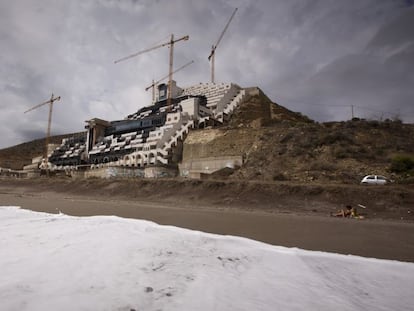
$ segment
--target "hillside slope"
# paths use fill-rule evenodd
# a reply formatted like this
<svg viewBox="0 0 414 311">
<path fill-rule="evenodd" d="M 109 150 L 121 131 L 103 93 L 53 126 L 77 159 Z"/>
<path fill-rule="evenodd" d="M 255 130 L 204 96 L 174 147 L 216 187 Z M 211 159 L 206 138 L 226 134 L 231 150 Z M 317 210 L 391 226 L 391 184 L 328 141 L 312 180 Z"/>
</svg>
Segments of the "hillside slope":
<svg viewBox="0 0 414 311">
<path fill-rule="evenodd" d="M 15 170 L 19 170 L 23 168 L 23 166 L 30 164 L 32 162 L 32 158 L 42 155 L 44 151 L 45 142 L 45 138 L 43 138 L 20 144 L 8 148 L 0 149 L 0 167 L 6 168 L 10 168 Z M 61 144 L 62 139 L 79 135 L 84 135 L 84 132 L 78 132 L 80 133 L 65 134 L 63 135 L 51 136 L 49 140 L 50 144 Z"/>
<path fill-rule="evenodd" d="M 345 122 L 315 123 L 306 117 L 273 103 L 264 94 L 260 93 L 251 96 L 233 114 L 228 126 L 190 131 L 184 143 L 183 160 L 212 157 L 243 156 L 244 162 L 242 167 L 214 173 L 206 177 L 214 180 L 165 179 L 150 180 L 146 179 L 107 180 L 93 179 L 86 180 L 68 179 L 0 180 L 3 188 L 30 190 L 41 193 L 48 191 L 86 195 L 95 195 L 103 199 L 126 198 L 133 201 L 144 200 L 182 206 L 208 206 L 287 213 L 305 213 L 327 215 L 348 204 L 355 206 L 359 204 L 368 207 L 360 211 L 368 218 L 377 218 L 413 221 L 414 188 L 410 185 L 394 184 L 383 187 L 365 187 L 358 184 L 363 175 L 373 173 L 382 174 L 399 181 L 410 182 L 409 178 L 402 179 L 402 175 L 392 175 L 389 171 L 392 159 L 397 155 L 414 156 L 414 125 L 391 121 L 384 122 L 357 120 Z M 30 162 L 32 157 L 42 154 L 44 140 L 37 140 L 32 142 L 0 150 L 0 166 L 18 168 Z M 51 142 L 58 142 L 71 134 L 52 138 Z"/>
<path fill-rule="evenodd" d="M 243 156 L 245 162 L 243 166 L 228 177 L 233 180 L 284 181 L 357 183 L 365 174 L 380 174 L 396 178 L 402 177 L 390 173 L 391 160 L 399 155 L 414 156 L 414 125 L 389 120 L 382 122 L 361 120 L 357 119 L 345 122 L 315 123 L 300 114 L 292 112 L 272 102 L 262 93 L 251 97 L 242 104 L 233 115 L 229 126 L 215 129 L 192 131 L 185 141 L 183 157 L 185 160 L 218 156 Z"/>
<path fill-rule="evenodd" d="M 184 142 L 183 159 L 225 156 L 242 156 L 245 164 L 238 170 L 224 174 L 213 174 L 209 178 L 237 180 L 251 180 L 269 182 L 277 181 L 358 183 L 363 176 L 369 174 L 381 174 L 399 180 L 403 175 L 392 175 L 389 169 L 393 158 L 400 155 L 405 155 L 414 159 L 414 125 L 388 120 L 382 122 L 361 120 L 357 119 L 345 122 L 316 123 L 299 113 L 293 112 L 271 101 L 257 88 L 248 88 L 249 97 L 234 112 L 228 125 L 222 127 L 191 131 Z M 31 142 L 0 150 L 0 167 L 19 169 L 30 163 L 32 158 L 41 155 L 43 151 L 44 139 L 39 139 Z M 86 134 L 83 132 L 51 137 L 51 143 L 60 143 L 63 138 Z M 411 170 L 411 181 L 414 174 Z"/>
</svg>

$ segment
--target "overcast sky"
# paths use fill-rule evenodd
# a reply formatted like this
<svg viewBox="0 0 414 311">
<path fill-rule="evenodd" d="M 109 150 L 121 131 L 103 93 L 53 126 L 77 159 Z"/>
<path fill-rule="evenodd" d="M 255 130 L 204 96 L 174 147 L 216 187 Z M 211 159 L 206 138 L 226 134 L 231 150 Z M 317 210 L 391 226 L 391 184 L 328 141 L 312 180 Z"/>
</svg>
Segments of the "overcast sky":
<svg viewBox="0 0 414 311">
<path fill-rule="evenodd" d="M 414 0 L 213 0 L 209 1 L 195 0 L 41 0 L 0 0 L 0 149 L 46 135 L 48 106 L 23 114 L 25 110 L 50 98 L 52 92 L 63 99 L 54 105 L 52 135 L 84 130 L 85 120 L 95 117 L 111 120 L 120 119 L 151 103 L 151 92 L 144 90 L 153 80 L 168 74 L 168 48 L 161 48 L 114 65 L 114 60 L 167 41 L 172 33 L 178 38 L 189 34 L 190 40 L 177 43 L 174 49 L 174 68 L 193 60 L 194 64 L 176 74 L 174 78 L 180 87 L 210 81 L 209 53 L 234 9 L 239 8 L 223 39 L 217 49 L 216 60 L 216 82 L 235 82 L 243 87 L 258 86 L 275 102 L 294 111 L 298 111 L 317 121 L 346 120 L 351 117 L 351 105 L 354 105 L 355 116 L 369 118 L 400 118 L 405 122 L 414 123 Z"/>
</svg>

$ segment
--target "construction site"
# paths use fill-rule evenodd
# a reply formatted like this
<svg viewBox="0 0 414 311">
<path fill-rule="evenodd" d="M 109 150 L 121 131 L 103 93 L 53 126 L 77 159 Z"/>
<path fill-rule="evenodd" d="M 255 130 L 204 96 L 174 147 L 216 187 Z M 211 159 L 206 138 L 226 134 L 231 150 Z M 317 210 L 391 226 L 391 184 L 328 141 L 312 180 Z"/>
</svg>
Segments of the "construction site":
<svg viewBox="0 0 414 311">
<path fill-rule="evenodd" d="M 52 94 L 50 99 L 31 108 L 27 112 L 48 107 L 46 139 L 30 142 L 0 150 L 0 177 L 10 184 L 12 179 L 44 180 L 49 177 L 57 183 L 46 181 L 47 188 L 59 187 L 59 191 L 74 191 L 80 187 L 87 187 L 90 180 L 129 182 L 121 185 L 105 184 L 93 186 L 100 191 L 110 187 L 109 195 L 135 196 L 140 188 L 147 195 L 203 201 L 213 205 L 215 201 L 238 206 L 274 206 L 276 198 L 281 206 L 289 207 L 313 197 L 313 203 L 306 208 L 314 210 L 351 199 L 356 203 L 367 202 L 376 206 L 378 211 L 390 213 L 395 217 L 413 218 L 409 208 L 412 204 L 414 194 L 410 186 L 413 182 L 414 124 L 405 124 L 398 120 L 367 120 L 352 116 L 350 121 L 318 123 L 298 112 L 291 111 L 269 99 L 258 86 L 246 87 L 233 82 L 216 82 L 215 61 L 216 51 L 237 11 L 235 9 L 206 58 L 210 63 L 210 81 L 182 86 L 174 80 L 173 75 L 191 65 L 193 61 L 174 69 L 174 46 L 190 39 L 188 34 L 177 39 L 172 34 L 168 41 L 113 61 L 118 64 L 158 49 L 169 48 L 168 74 L 144 88 L 152 91 L 152 99 L 146 106 L 143 102 L 137 111 L 126 112 L 122 119 L 108 120 L 93 118 L 86 121 L 84 131 L 60 136 L 51 136 L 53 105 L 65 99 Z M 386 175 L 393 183 L 384 188 L 372 188 L 368 191 L 360 185 L 361 178 L 369 174 Z M 158 192 L 145 192 L 147 183 Z M 65 182 L 59 186 L 58 179 L 52 177 L 65 177 Z M 205 180 L 202 184 L 192 183 L 192 179 Z M 140 184 L 131 187 L 131 182 Z M 71 184 L 65 187 L 69 179 Z"/>
<path fill-rule="evenodd" d="M 359 47 L 375 30 L 372 24 L 355 22 L 357 14 L 362 19 L 384 18 L 380 10 L 392 11 L 392 6 L 363 4 L 337 7 L 324 4 L 287 4 L 240 2 L 240 23 L 233 21 L 239 10 L 226 1 L 205 3 L 114 1 L 93 3 L 74 2 L 63 6 L 50 3 L 20 6 L 25 12 L 16 23 L 13 18 L 19 7 L 10 5 L 10 21 L 26 32 L 14 40 L 26 48 L 26 38 L 44 44 L 43 37 L 54 39 L 57 58 L 42 52 L 43 61 L 32 68 L 5 65 L 3 73 L 16 70 L 4 86 L 2 107 L 13 106 L 2 115 L 2 137 L 0 151 L 0 194 L 2 267 L 5 273 L 0 300 L 9 309 L 27 308 L 36 311 L 51 308 L 131 310 L 292 309 L 327 310 L 339 304 L 344 310 L 389 308 L 402 309 L 412 304 L 410 272 L 414 272 L 414 123 L 404 123 L 414 119 L 388 112 L 390 106 L 406 107 L 405 96 L 398 96 L 396 73 L 388 72 L 394 84 L 374 96 L 364 96 L 389 82 L 368 78 L 386 71 L 397 62 L 393 61 L 379 71 L 365 72 L 383 59 L 367 48 Z M 55 23 L 46 22 L 34 32 L 26 30 L 60 10 Z M 26 49 L 30 65 L 43 50 Z M 396 41 L 395 33 L 385 26 L 382 31 Z M 378 57 L 368 67 L 361 64 L 374 55 Z M 29 9 L 36 11 L 38 19 L 30 19 Z M 212 31 L 211 25 L 219 20 L 224 23 Z M 397 56 L 406 51 L 383 50 Z M 343 34 L 349 25 L 353 36 Z M 21 53 L 10 59 L 21 61 Z M 309 292 L 309 284 L 320 288 Z M 342 16 L 353 19 L 343 23 Z M 354 56 L 360 50 L 364 57 Z M 53 28 L 53 36 L 45 30 Z M 312 45 L 304 50 L 300 45 Z"/>
<path fill-rule="evenodd" d="M 183 144 L 190 130 L 222 126 L 228 123 L 232 114 L 251 92 L 259 93 L 257 88 L 247 90 L 234 83 L 215 83 L 214 62 L 216 50 L 236 12 L 236 8 L 228 20 L 215 45 L 213 45 L 208 59 L 211 64 L 211 82 L 198 84 L 181 88 L 173 79 L 173 74 L 192 64 L 192 61 L 175 70 L 173 66 L 174 54 L 174 46 L 177 42 L 190 40 L 188 35 L 175 39 L 173 34 L 169 41 L 116 60 L 115 64 L 162 47 L 169 47 L 169 71 L 168 75 L 151 84 L 146 90 L 152 89 L 152 103 L 144 107 L 120 120 L 103 120 L 96 117 L 86 121 L 85 131 L 63 139 L 61 144 L 50 144 L 53 105 L 62 98 L 52 94 L 51 99 L 29 109 L 25 113 L 45 106 L 49 106 L 48 124 L 43 154 L 32 159 L 32 163 L 24 166 L 22 171 L 8 171 L 9 174 L 21 177 L 34 177 L 42 175 L 50 176 L 63 173 L 75 177 L 161 177 L 172 176 L 199 177 L 202 172 L 212 173 L 226 167 L 240 167 L 243 163 L 242 155 L 203 160 L 183 161 Z M 168 83 L 162 82 L 168 78 Z"/>
<path fill-rule="evenodd" d="M 225 123 L 233 111 L 245 98 L 246 91 L 235 84 L 229 83 L 212 84 L 212 83 L 201 84 L 182 89 L 172 81 L 171 92 L 165 83 L 156 85 L 155 100 L 152 105 L 142 108 L 136 112 L 127 116 L 124 120 L 108 121 L 95 118 L 87 121 L 85 134 L 75 137 L 64 139 L 61 144 L 48 155 L 48 167 L 40 165 L 40 169 L 47 169 L 56 171 L 69 171 L 73 174 L 77 175 L 109 177 L 123 177 L 134 176 L 147 177 L 176 176 L 178 167 L 184 167 L 178 173 L 183 176 L 195 175 L 200 171 L 191 169 L 191 163 L 181 163 L 183 151 L 183 143 L 190 130 L 200 129 Z M 215 161 L 210 167 L 220 169 L 227 165 L 242 165 L 239 159 L 220 159 L 219 162 L 227 162 L 222 165 Z"/>
</svg>

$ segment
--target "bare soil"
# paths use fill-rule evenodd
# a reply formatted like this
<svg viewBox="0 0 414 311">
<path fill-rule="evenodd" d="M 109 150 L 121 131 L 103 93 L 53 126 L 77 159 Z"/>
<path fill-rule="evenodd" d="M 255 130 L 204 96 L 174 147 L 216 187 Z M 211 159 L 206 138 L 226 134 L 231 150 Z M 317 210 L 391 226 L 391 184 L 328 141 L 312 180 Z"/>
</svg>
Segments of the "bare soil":
<svg viewBox="0 0 414 311">
<path fill-rule="evenodd" d="M 206 130 L 191 131 L 184 143 L 183 159 L 241 155 L 245 160 L 243 166 L 227 173 L 210 175 L 211 180 L 163 179 L 125 179 L 107 180 L 99 179 L 43 178 L 26 180 L 0 179 L 0 205 L 16 205 L 37 211 L 56 212 L 79 216 L 100 215 L 114 215 L 152 220 L 161 223 L 221 234 L 239 235 L 273 244 L 381 258 L 414 261 L 414 192 L 412 171 L 394 175 L 390 169 L 392 159 L 401 155 L 414 156 L 414 125 L 388 120 L 383 122 L 360 120 L 319 124 L 271 102 L 263 93 L 248 99 L 235 112 L 227 126 Z M 31 162 L 31 158 L 42 154 L 43 142 L 39 140 L 0 150 L 0 167 L 19 169 Z M 366 174 L 384 174 L 398 182 L 384 186 L 361 186 L 358 181 Z M 347 205 L 355 206 L 364 219 L 342 219 L 329 216 Z"/>
<path fill-rule="evenodd" d="M 241 236 L 277 245 L 379 258 L 414 262 L 414 223 L 408 206 L 413 198 L 413 191 L 398 187 L 386 187 L 312 186 L 284 183 L 266 184 L 262 183 L 180 180 L 102 180 L 98 179 L 75 181 L 68 179 L 44 179 L 33 180 L 0 180 L 0 205 L 12 205 L 37 211 L 53 213 L 61 212 L 68 215 L 80 216 L 107 215 L 150 220 L 160 224 L 177 226 L 212 233 Z M 381 201 L 382 205 L 367 204 L 367 208 L 362 211 L 367 215 L 363 220 L 329 217 L 330 212 L 342 207 L 346 203 L 357 201 L 358 198 L 376 198 Z M 387 202 L 392 202 L 391 198 L 398 199 L 401 205 L 391 204 L 395 208 L 389 208 Z"/>
<path fill-rule="evenodd" d="M 152 202 L 169 205 L 196 208 L 212 207 L 220 209 L 224 208 L 248 211 L 258 211 L 270 213 L 288 213 L 292 214 L 328 216 L 350 204 L 358 208 L 358 212 L 368 220 L 373 219 L 392 220 L 402 222 L 414 222 L 414 188 L 410 185 L 397 185 L 375 186 L 327 184 L 302 184 L 290 182 L 272 182 L 274 183 L 222 180 L 152 179 L 97 179 L 75 180 L 68 178 L 41 178 L 39 179 L 6 179 L 0 180 L 0 192 L 6 192 L 15 189 L 25 192 L 38 193 L 53 192 L 68 195 L 95 197 L 105 200 L 119 200 Z"/>
</svg>

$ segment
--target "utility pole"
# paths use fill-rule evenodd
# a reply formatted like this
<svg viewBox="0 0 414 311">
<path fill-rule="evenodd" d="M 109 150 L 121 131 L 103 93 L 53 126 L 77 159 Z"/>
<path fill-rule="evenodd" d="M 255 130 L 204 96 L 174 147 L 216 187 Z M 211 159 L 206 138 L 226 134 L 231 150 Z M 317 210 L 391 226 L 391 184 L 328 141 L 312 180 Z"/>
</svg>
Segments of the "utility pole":
<svg viewBox="0 0 414 311">
<path fill-rule="evenodd" d="M 52 92 L 51 99 L 47 101 L 37 105 L 25 111 L 24 113 L 26 113 L 33 110 L 45 105 L 49 104 L 49 111 L 48 120 L 47 131 L 45 140 L 45 144 L 43 156 L 46 166 L 46 172 L 49 177 L 48 158 L 48 147 L 50 138 L 51 126 L 52 116 L 53 104 L 55 101 L 59 101 L 61 98 L 60 96 L 56 97 L 55 98 Z"/>
</svg>

